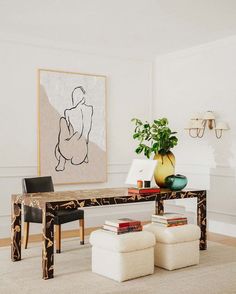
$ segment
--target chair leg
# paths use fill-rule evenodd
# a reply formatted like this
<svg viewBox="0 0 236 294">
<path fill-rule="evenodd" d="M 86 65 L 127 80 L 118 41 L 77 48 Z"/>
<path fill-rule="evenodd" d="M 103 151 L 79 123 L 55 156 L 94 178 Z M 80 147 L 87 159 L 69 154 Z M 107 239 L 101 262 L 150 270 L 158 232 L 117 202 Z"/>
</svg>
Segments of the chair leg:
<svg viewBox="0 0 236 294">
<path fill-rule="evenodd" d="M 55 229 L 56 243 L 56 253 L 61 253 L 61 225 L 55 225 Z"/>
<path fill-rule="evenodd" d="M 27 249 L 29 234 L 29 224 L 31 223 L 27 222 L 24 222 L 24 240 L 23 245 L 25 249 Z"/>
<path fill-rule="evenodd" d="M 84 219 L 80 219 L 79 221 L 80 227 L 80 244 L 83 245 L 84 245 Z"/>
</svg>

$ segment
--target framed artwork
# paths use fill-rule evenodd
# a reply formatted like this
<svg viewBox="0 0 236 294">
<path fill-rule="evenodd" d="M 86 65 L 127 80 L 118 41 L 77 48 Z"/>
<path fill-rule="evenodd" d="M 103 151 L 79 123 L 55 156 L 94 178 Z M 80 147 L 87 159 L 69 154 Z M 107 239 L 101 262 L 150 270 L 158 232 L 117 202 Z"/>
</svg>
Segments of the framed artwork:
<svg viewBox="0 0 236 294">
<path fill-rule="evenodd" d="M 94 75 L 68 72 L 40 69 L 38 72 L 38 79 L 39 93 L 38 97 L 39 117 L 39 126 L 38 171 L 39 175 L 51 175 L 55 184 L 89 183 L 90 182 L 105 182 L 107 177 L 106 162 L 106 77 L 101 75 Z"/>
</svg>

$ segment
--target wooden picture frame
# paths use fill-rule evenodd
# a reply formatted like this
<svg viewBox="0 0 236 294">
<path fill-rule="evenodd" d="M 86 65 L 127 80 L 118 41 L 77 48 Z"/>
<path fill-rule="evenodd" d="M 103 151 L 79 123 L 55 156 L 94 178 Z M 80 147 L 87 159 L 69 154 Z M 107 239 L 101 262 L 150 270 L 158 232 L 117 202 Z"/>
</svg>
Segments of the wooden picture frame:
<svg viewBox="0 0 236 294">
<path fill-rule="evenodd" d="M 60 71 L 45 69 L 39 69 L 38 74 L 38 175 L 51 175 L 55 184 L 67 184 L 82 183 L 105 182 L 107 178 L 107 164 L 106 155 L 107 151 L 106 142 L 106 77 L 102 75 L 97 75 Z"/>
</svg>

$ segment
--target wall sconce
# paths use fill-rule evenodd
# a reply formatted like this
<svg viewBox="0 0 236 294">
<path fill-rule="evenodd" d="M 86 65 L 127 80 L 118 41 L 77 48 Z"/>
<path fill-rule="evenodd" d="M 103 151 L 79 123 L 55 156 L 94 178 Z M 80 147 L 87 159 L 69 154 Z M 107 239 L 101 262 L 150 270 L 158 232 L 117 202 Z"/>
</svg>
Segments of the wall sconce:
<svg viewBox="0 0 236 294">
<path fill-rule="evenodd" d="M 213 112 L 211 111 L 207 111 L 203 116 L 203 117 L 198 116 L 194 118 L 191 119 L 189 125 L 184 129 L 188 130 L 189 134 L 192 138 L 202 138 L 205 132 L 206 126 L 211 130 L 213 130 L 214 128 L 215 134 L 218 139 L 222 137 L 222 135 L 223 131 L 228 130 L 229 130 L 229 126 L 224 122 L 216 122 L 215 116 Z"/>
</svg>

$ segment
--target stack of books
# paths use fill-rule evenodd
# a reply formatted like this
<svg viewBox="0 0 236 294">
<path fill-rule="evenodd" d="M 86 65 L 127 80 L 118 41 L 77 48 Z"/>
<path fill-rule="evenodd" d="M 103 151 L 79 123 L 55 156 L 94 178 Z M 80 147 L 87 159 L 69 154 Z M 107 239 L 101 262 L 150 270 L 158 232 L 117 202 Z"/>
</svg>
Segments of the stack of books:
<svg viewBox="0 0 236 294">
<path fill-rule="evenodd" d="M 142 226 L 140 221 L 129 219 L 131 218 L 119 218 L 121 219 L 106 220 L 104 225 L 102 227 L 103 230 L 109 231 L 113 232 L 117 234 L 122 234 L 131 232 L 135 232 L 142 231 Z"/>
<path fill-rule="evenodd" d="M 171 227 L 175 226 L 186 225 L 187 223 L 187 218 L 185 215 L 177 213 L 165 213 L 161 215 L 152 215 L 152 223 L 153 223 L 160 226 L 167 227 Z"/>
<path fill-rule="evenodd" d="M 128 194 L 135 194 L 142 195 L 151 194 L 160 193 L 160 188 L 158 187 L 141 188 L 134 187 L 131 187 L 129 188 L 128 189 Z"/>
</svg>

